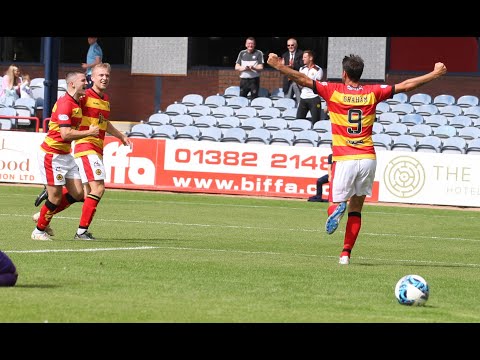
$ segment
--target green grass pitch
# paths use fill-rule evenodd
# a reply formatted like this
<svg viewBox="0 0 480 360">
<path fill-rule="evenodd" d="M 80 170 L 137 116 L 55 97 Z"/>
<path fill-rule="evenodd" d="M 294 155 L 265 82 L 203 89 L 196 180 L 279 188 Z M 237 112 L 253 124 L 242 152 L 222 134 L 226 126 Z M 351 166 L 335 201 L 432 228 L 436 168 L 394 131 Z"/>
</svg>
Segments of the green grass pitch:
<svg viewBox="0 0 480 360">
<path fill-rule="evenodd" d="M 327 204 L 291 199 L 250 198 L 246 197 L 107 190 L 98 208 L 90 230 L 98 240 L 92 241 L 73 240 L 81 210 L 81 204 L 75 204 L 54 218 L 51 224 L 57 234 L 51 242 L 34 241 L 29 238 L 34 226 L 31 216 L 38 210 L 33 204 L 41 186 L 0 185 L 0 249 L 8 254 L 17 266 L 19 277 L 15 287 L 0 288 L 0 322 L 7 323 L 411 323 L 480 323 L 480 213 L 472 209 L 429 209 L 422 207 L 405 207 L 366 205 L 362 214 L 363 224 L 349 266 L 338 265 L 338 257 L 342 247 L 346 215 L 335 233 L 329 236 L 324 229 Z M 424 307 L 401 306 L 393 296 L 396 281 L 406 274 L 420 274 L 430 284 L 430 298 Z"/>
</svg>

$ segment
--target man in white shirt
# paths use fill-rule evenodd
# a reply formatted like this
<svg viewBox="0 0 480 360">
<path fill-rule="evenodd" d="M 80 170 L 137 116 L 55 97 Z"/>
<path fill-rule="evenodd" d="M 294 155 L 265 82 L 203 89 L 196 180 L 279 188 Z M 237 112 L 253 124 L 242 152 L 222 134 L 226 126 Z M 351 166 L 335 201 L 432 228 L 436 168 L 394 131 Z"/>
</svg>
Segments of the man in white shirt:
<svg viewBox="0 0 480 360">
<path fill-rule="evenodd" d="M 315 94 L 311 88 L 305 87 L 301 87 L 300 101 L 297 109 L 297 113 L 296 117 L 299 119 L 305 119 L 309 111 L 311 115 L 310 121 L 314 124 L 320 120 L 321 112 L 321 99 L 318 94 Z M 303 58 L 304 66 L 301 67 L 299 71 L 307 76 L 311 79 L 321 81 L 323 74 L 323 69 L 314 63 L 314 54 L 312 50 L 305 50 L 303 53 Z"/>
</svg>

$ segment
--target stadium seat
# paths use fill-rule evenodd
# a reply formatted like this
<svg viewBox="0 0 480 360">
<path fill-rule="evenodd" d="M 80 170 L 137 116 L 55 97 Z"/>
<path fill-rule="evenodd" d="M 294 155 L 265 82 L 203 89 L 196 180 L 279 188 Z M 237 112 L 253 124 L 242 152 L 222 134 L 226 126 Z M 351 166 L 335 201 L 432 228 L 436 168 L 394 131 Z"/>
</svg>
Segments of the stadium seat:
<svg viewBox="0 0 480 360">
<path fill-rule="evenodd" d="M 393 137 L 393 143 L 390 148 L 390 150 L 395 151 L 405 151 L 414 152 L 417 144 L 416 138 L 414 136 L 407 134 L 403 134 L 405 135 L 401 135 Z"/>
<path fill-rule="evenodd" d="M 453 126 L 457 128 L 462 128 L 466 127 L 473 126 L 473 122 L 471 118 L 467 116 L 463 115 L 459 115 L 457 116 L 451 117 L 447 120 L 449 120 L 449 125 Z"/>
<path fill-rule="evenodd" d="M 141 124 L 136 124 L 132 127 L 130 132 L 128 133 L 140 133 L 145 135 L 145 137 L 150 138 L 153 133 L 154 133 L 153 128 L 151 125 L 144 123 L 139 123 Z"/>
<path fill-rule="evenodd" d="M 188 110 L 186 105 L 178 103 L 174 103 L 167 106 L 166 111 L 165 109 L 164 113 L 170 116 L 174 116 L 183 114 L 187 114 Z"/>
<path fill-rule="evenodd" d="M 272 138 L 270 142 L 270 145 L 274 145 L 289 146 L 293 145 L 293 142 L 295 138 L 295 136 L 294 132 L 288 129 L 282 129 L 284 130 L 279 130 L 272 133 Z"/>
<path fill-rule="evenodd" d="M 222 132 L 220 128 L 216 127 L 206 127 L 208 128 L 204 128 L 201 130 L 201 134 L 198 139 L 200 141 L 212 141 L 217 142 L 221 141 L 222 137 Z"/>
<path fill-rule="evenodd" d="M 446 116 L 441 114 L 433 114 L 435 115 L 425 116 L 424 117 L 424 123 L 432 127 L 432 128 L 444 125 L 448 125 L 448 120 Z"/>
<path fill-rule="evenodd" d="M 218 118 L 223 117 L 233 116 L 235 112 L 235 109 L 231 107 L 227 106 L 218 106 L 220 107 L 211 108 L 211 113 L 214 117 Z"/>
<path fill-rule="evenodd" d="M 394 123 L 390 124 L 384 125 L 384 133 L 385 133 L 391 136 L 397 136 L 405 134 L 409 133 L 408 132 L 408 128 L 405 124 L 399 123 Z"/>
<path fill-rule="evenodd" d="M 285 119 L 286 120 L 293 120 L 297 118 L 296 116 L 297 112 L 297 108 L 288 108 L 282 112 L 281 117 Z"/>
<path fill-rule="evenodd" d="M 177 134 L 177 130 L 174 126 L 167 124 L 164 125 L 157 126 L 153 126 L 154 133 L 151 136 L 151 138 L 160 139 L 158 138 L 170 139 L 174 140 Z"/>
<path fill-rule="evenodd" d="M 170 122 L 170 116 L 164 113 L 155 113 L 151 115 L 150 115 L 148 119 L 148 124 L 153 125 L 162 125 L 169 124 Z"/>
<path fill-rule="evenodd" d="M 473 106 L 478 106 L 479 104 L 479 99 L 477 96 L 471 95 L 463 95 L 458 98 L 456 104 L 461 107 L 463 108 L 467 108 Z"/>
<path fill-rule="evenodd" d="M 199 128 L 194 126 L 189 126 L 178 127 L 177 130 L 177 134 L 175 137 L 176 141 L 178 139 L 196 141 L 198 140 L 201 134 L 201 132 Z"/>
<path fill-rule="evenodd" d="M 264 120 L 258 117 L 250 117 L 252 118 L 242 119 L 240 121 L 240 128 L 241 128 L 247 131 L 247 132 L 254 129 L 263 128 L 264 126 Z"/>
<path fill-rule="evenodd" d="M 404 124 L 408 126 L 414 126 L 412 125 L 422 124 L 424 121 L 423 116 L 416 113 L 411 113 L 405 115 L 401 118 L 400 123 Z"/>
<path fill-rule="evenodd" d="M 451 117 L 458 116 L 463 114 L 463 111 L 461 107 L 456 105 L 448 105 L 439 108 L 439 113 L 446 116 L 447 117 Z"/>
<path fill-rule="evenodd" d="M 477 119 L 480 118 L 480 106 L 470 106 L 472 107 L 464 108 L 463 111 L 463 115 L 465 115 L 473 119 Z"/>
<path fill-rule="evenodd" d="M 273 101 L 273 107 L 280 109 L 282 112 L 286 110 L 287 109 L 296 107 L 296 103 L 294 99 L 288 98 L 280 98 L 280 99 Z"/>
<path fill-rule="evenodd" d="M 288 127 L 288 121 L 282 118 L 274 118 L 272 119 L 268 119 L 264 121 L 264 128 L 271 131 L 277 131 L 281 130 L 289 128 Z"/>
<path fill-rule="evenodd" d="M 217 118 L 211 115 L 206 115 L 194 118 L 193 119 L 193 125 L 197 127 L 205 128 L 215 126 L 217 126 L 218 122 Z M 203 134 L 203 129 L 202 132 Z"/>
<path fill-rule="evenodd" d="M 243 118 L 256 117 L 257 115 L 257 109 L 253 108 L 255 107 L 246 106 L 235 110 L 234 115 L 239 118 L 241 119 Z"/>
<path fill-rule="evenodd" d="M 407 114 L 410 114 L 415 113 L 415 109 L 412 104 L 406 103 L 398 103 L 400 104 L 392 105 L 391 106 L 391 112 L 396 113 L 401 117 L 402 117 Z"/>
<path fill-rule="evenodd" d="M 418 124 L 409 128 L 409 134 L 416 137 L 418 139 L 419 137 L 423 137 L 432 135 L 433 132 L 431 127 L 429 125 L 425 124 Z"/>
<path fill-rule="evenodd" d="M 176 127 L 179 127 L 190 126 L 194 124 L 194 119 L 191 115 L 187 114 L 180 114 L 182 115 L 172 116 L 170 118 L 170 124 Z"/>
<path fill-rule="evenodd" d="M 409 103 L 415 107 L 416 111 L 418 107 L 422 105 L 430 104 L 432 103 L 432 99 L 431 95 L 424 93 L 417 93 L 410 96 Z"/>
<path fill-rule="evenodd" d="M 405 93 L 397 93 L 393 95 L 393 97 L 386 100 L 385 100 L 392 108 L 392 105 L 395 105 L 403 103 L 407 103 L 408 99 L 408 95 Z"/>
<path fill-rule="evenodd" d="M 266 108 L 265 108 L 258 110 L 258 114 L 257 116 L 265 120 L 267 119 L 280 118 L 281 116 L 281 112 L 278 108 L 268 107 Z"/>
<path fill-rule="evenodd" d="M 303 130 L 296 133 L 295 140 L 293 141 L 293 145 L 296 146 L 318 147 L 319 136 L 319 133 L 313 130 Z"/>
<path fill-rule="evenodd" d="M 226 100 L 224 96 L 218 95 L 210 95 L 212 96 L 208 96 L 204 101 L 204 105 L 208 106 L 212 108 L 223 106 L 227 105 L 226 104 Z"/>
<path fill-rule="evenodd" d="M 289 122 L 288 123 L 288 129 L 289 129 L 295 132 L 299 132 L 305 130 L 311 130 L 312 128 L 312 122 L 306 119 L 296 119 Z"/>
<path fill-rule="evenodd" d="M 373 125 L 372 134 L 377 134 L 382 133 L 384 132 L 384 128 L 382 124 L 377 122 L 374 122 Z"/>
<path fill-rule="evenodd" d="M 390 150 L 391 145 L 393 141 L 391 136 L 387 134 L 383 133 L 379 133 L 381 134 L 374 134 L 372 135 L 372 139 L 374 146 L 375 150 L 378 151 Z"/>
<path fill-rule="evenodd" d="M 455 97 L 449 94 L 443 94 L 436 96 L 433 100 L 433 104 L 440 108 L 441 107 L 442 107 L 455 104 Z"/>
<path fill-rule="evenodd" d="M 272 137 L 272 136 L 269 130 L 262 128 L 255 128 L 250 131 L 245 141 L 245 143 L 255 143 L 260 144 L 267 145 L 269 144 Z"/>
<path fill-rule="evenodd" d="M 461 128 L 458 129 L 458 136 L 463 138 L 467 141 L 467 145 L 468 145 L 475 139 L 480 138 L 480 129 L 476 127 L 470 126 L 469 127 L 465 127 Z"/>
<path fill-rule="evenodd" d="M 439 153 L 442 142 L 440 138 L 435 136 L 427 136 L 418 139 L 418 143 L 416 148 L 416 152 L 422 152 Z"/>
<path fill-rule="evenodd" d="M 465 153 L 471 155 L 480 155 L 480 139 L 473 139 L 467 146 L 467 148 Z"/>
<path fill-rule="evenodd" d="M 332 133 L 330 132 L 327 132 L 323 133 L 319 133 L 319 136 L 318 147 L 331 147 L 332 143 Z"/>
<path fill-rule="evenodd" d="M 376 111 L 377 119 L 379 115 L 383 113 L 391 111 L 390 110 L 390 106 L 387 102 L 383 101 L 379 103 L 378 103 L 376 107 Z"/>
<path fill-rule="evenodd" d="M 201 105 L 203 102 L 203 96 L 198 94 L 186 94 L 182 99 L 181 103 L 187 106 L 188 107 L 192 107 L 196 105 Z"/>
<path fill-rule="evenodd" d="M 188 112 L 186 113 L 193 117 L 198 117 L 202 116 L 209 115 L 212 113 L 212 110 L 209 106 L 205 105 L 196 105 L 188 107 Z"/>
<path fill-rule="evenodd" d="M 432 104 L 425 104 L 418 106 L 415 110 L 416 114 L 418 114 L 423 116 L 425 116 L 423 117 L 432 115 L 439 114 L 439 109 L 436 105 Z"/>
<path fill-rule="evenodd" d="M 448 125 L 440 125 L 442 126 L 434 127 L 433 130 L 433 135 L 439 137 L 443 139 L 455 136 L 457 135 L 457 130 L 455 127 Z"/>
<path fill-rule="evenodd" d="M 383 125 L 389 125 L 394 123 L 398 123 L 400 120 L 400 116 L 398 113 L 390 112 L 386 112 L 381 114 L 380 114 L 377 121 Z"/>
<path fill-rule="evenodd" d="M 466 152 L 467 145 L 466 144 L 466 140 L 460 137 L 455 136 L 453 137 L 447 138 L 443 140 L 442 146 L 440 148 L 440 152 L 442 153 L 463 154 Z"/>
<path fill-rule="evenodd" d="M 236 97 L 240 95 L 240 87 L 238 86 L 230 86 L 225 89 L 223 96 L 227 99 L 232 97 Z"/>
<path fill-rule="evenodd" d="M 330 120 L 321 120 L 316 122 L 313 125 L 313 130 L 314 130 L 319 133 L 330 132 L 331 132 L 331 124 Z"/>
<path fill-rule="evenodd" d="M 269 108 L 273 106 L 273 104 L 272 100 L 268 97 L 259 97 L 252 99 L 250 102 L 250 106 L 255 108 L 257 111 L 261 110 L 265 108 Z"/>
<path fill-rule="evenodd" d="M 221 140 L 221 142 L 231 142 L 244 143 L 247 137 L 247 134 L 245 130 L 238 127 L 234 127 L 236 128 L 230 128 L 225 131 Z"/>
<path fill-rule="evenodd" d="M 232 109 L 237 109 L 242 107 L 249 106 L 249 99 L 245 97 L 239 96 L 235 96 L 227 98 L 227 106 L 234 108 Z"/>
<path fill-rule="evenodd" d="M 232 128 L 239 127 L 240 125 L 240 119 L 234 116 L 229 116 L 225 117 L 221 117 L 216 119 L 218 120 L 217 127 L 222 128 Z"/>
</svg>

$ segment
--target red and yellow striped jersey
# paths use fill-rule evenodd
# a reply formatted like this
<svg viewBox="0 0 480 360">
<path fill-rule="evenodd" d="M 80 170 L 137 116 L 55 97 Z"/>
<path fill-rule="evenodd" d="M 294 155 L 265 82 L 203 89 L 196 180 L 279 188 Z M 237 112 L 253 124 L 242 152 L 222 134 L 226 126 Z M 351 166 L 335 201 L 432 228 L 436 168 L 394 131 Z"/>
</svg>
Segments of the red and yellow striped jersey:
<svg viewBox="0 0 480 360">
<path fill-rule="evenodd" d="M 99 128 L 99 136 L 95 137 L 91 136 L 76 140 L 74 150 L 74 158 L 90 154 L 97 154 L 103 157 L 104 140 L 108 124 L 108 120 L 110 113 L 110 104 L 108 95 L 104 93 L 103 98 L 90 87 L 81 101 L 83 115 L 79 130 L 88 130 L 90 125 L 97 125 Z"/>
<path fill-rule="evenodd" d="M 44 141 L 41 145 L 41 149 L 47 153 L 60 154 L 69 154 L 71 151 L 71 141 L 66 141 L 62 139 L 60 132 L 60 127 L 70 127 L 77 130 L 82 118 L 82 110 L 79 103 L 71 96 L 67 93 L 58 99 L 53 108 L 51 117 L 49 123 L 49 129 Z"/>
<path fill-rule="evenodd" d="M 314 91 L 320 95 L 326 102 L 332 127 L 332 143 L 333 161 L 337 161 L 368 158 L 369 159 L 376 159 L 375 149 L 373 145 L 372 134 L 373 124 L 376 117 L 376 104 L 393 96 L 394 87 L 390 85 L 362 85 L 355 87 L 341 83 L 336 83 L 320 82 L 316 81 Z"/>
</svg>

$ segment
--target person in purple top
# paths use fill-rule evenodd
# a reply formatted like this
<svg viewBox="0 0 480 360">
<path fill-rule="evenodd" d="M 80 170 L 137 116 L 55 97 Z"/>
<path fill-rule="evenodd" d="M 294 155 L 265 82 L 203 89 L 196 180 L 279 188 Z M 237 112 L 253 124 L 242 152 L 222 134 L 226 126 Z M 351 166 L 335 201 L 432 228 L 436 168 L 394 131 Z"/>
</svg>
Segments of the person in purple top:
<svg viewBox="0 0 480 360">
<path fill-rule="evenodd" d="M 11 259 L 7 256 L 4 252 L 0 251 L 0 287 L 14 286 L 17 282 L 18 274 L 15 266 Z"/>
</svg>

